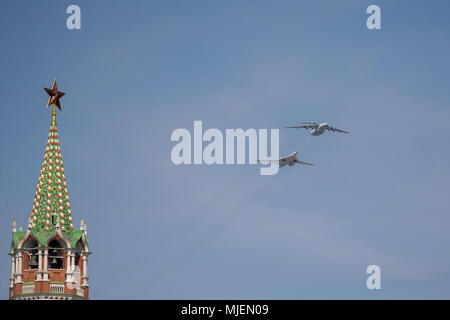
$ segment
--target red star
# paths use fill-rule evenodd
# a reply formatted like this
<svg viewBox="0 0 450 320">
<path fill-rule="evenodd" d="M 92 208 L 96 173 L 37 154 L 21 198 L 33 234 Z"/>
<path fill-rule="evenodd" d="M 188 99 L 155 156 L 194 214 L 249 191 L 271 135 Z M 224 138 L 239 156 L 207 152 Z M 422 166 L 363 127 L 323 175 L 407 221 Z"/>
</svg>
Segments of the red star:
<svg viewBox="0 0 450 320">
<path fill-rule="evenodd" d="M 54 81 L 51 89 L 45 88 L 44 89 L 47 93 L 49 95 L 49 99 L 46 107 L 48 107 L 54 104 L 61 110 L 60 102 L 59 100 L 61 97 L 65 95 L 65 93 L 63 92 L 59 92 L 57 87 L 56 80 L 56 78 Z"/>
</svg>

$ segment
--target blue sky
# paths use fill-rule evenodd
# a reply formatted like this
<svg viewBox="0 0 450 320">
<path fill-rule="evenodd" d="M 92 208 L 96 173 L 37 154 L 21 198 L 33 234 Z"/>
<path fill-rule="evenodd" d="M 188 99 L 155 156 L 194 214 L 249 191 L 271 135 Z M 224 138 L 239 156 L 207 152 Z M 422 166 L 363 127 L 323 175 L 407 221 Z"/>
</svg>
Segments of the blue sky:
<svg viewBox="0 0 450 320">
<path fill-rule="evenodd" d="M 24 227 L 32 204 L 51 117 L 43 87 L 48 87 L 55 77 L 61 90 L 66 92 L 58 119 L 60 138 L 74 220 L 85 218 L 93 254 L 89 261 L 91 297 L 95 299 L 280 299 L 325 298 L 337 299 L 450 298 L 450 161 L 449 20 L 450 4 L 446 1 L 318 1 L 75 1 L 81 7 L 82 29 L 76 32 L 65 29 L 66 9 L 73 1 L 2 1 L 0 13 L 0 94 L 2 98 L 0 136 L 0 247 L 5 255 L 0 260 L 0 296 L 7 299 L 12 216 Z M 314 138 L 301 131 L 280 129 L 280 154 L 300 151 L 302 160 L 316 163 L 316 167 L 287 167 L 274 176 L 260 176 L 258 166 L 175 166 L 170 159 L 172 130 L 179 128 L 193 129 L 193 120 L 202 120 L 205 128 L 282 128 L 300 121 L 324 121 L 352 132 L 348 135 L 328 134 Z M 367 290 L 365 268 L 373 263 L 382 267 L 382 290 Z M 382 30 L 370 31 L 365 27 L 367 5 L 379 4 L 382 14 Z"/>
</svg>

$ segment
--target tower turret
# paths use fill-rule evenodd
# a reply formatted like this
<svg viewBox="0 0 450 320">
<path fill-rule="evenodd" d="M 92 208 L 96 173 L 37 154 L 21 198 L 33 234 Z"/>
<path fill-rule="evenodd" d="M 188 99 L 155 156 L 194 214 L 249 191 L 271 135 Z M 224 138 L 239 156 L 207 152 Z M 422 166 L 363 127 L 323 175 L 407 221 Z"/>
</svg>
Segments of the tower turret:
<svg viewBox="0 0 450 320">
<path fill-rule="evenodd" d="M 31 213 L 28 218 L 26 232 L 20 228 L 17 232 L 15 219 L 13 219 L 12 236 L 12 245 L 9 253 L 12 265 L 9 292 L 10 299 L 87 299 L 89 295 L 89 289 L 87 271 L 87 261 L 90 253 L 85 222 L 79 230 L 73 227 L 71 210 L 56 121 L 56 106 L 61 111 L 60 98 L 65 94 L 57 89 L 56 80 L 54 80 L 52 89 L 44 88 L 49 96 L 47 107 L 53 106 L 51 123 L 48 138 Z"/>
</svg>

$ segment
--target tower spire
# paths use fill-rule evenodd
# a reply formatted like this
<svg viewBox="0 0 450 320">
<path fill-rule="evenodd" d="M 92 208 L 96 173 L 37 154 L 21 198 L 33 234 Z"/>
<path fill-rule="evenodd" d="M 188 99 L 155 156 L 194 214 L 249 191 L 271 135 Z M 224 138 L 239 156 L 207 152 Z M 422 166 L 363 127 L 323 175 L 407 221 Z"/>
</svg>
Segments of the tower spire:
<svg viewBox="0 0 450 320">
<path fill-rule="evenodd" d="M 51 88 L 44 88 L 49 97 L 46 107 L 52 106 L 52 118 L 36 191 L 31 213 L 28 217 L 28 222 L 24 229 L 17 225 L 13 218 L 11 248 L 9 252 L 11 256 L 11 272 L 9 290 L 9 298 L 23 300 L 46 299 L 89 299 L 89 289 L 87 267 L 88 257 L 90 253 L 85 224 L 79 229 L 74 229 L 72 222 L 71 210 L 63 164 L 56 120 L 56 108 L 61 109 L 60 99 L 65 93 L 58 91 L 55 79 Z M 81 277 L 81 282 L 74 276 L 75 266 L 80 267 Z"/>
<path fill-rule="evenodd" d="M 73 228 L 72 219 L 67 187 L 63 164 L 57 125 L 56 122 L 56 107 L 61 110 L 61 105 L 59 100 L 65 93 L 58 91 L 55 79 L 51 89 L 43 88 L 49 96 L 47 107 L 53 106 L 52 115 L 52 120 L 49 132 L 48 139 L 37 187 L 31 215 L 31 227 L 41 230 L 50 231 L 58 227 L 58 222 L 62 232 Z"/>
</svg>

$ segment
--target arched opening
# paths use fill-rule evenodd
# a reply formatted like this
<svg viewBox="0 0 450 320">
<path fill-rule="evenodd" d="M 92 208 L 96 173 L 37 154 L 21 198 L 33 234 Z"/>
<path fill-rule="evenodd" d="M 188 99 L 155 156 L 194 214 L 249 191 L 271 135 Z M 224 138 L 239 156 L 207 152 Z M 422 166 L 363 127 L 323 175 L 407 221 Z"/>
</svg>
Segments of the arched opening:
<svg viewBox="0 0 450 320">
<path fill-rule="evenodd" d="M 25 265 L 24 264 L 24 269 L 38 269 L 39 258 L 38 255 L 38 245 L 37 241 L 33 239 L 30 239 L 24 244 L 23 249 L 24 251 L 27 256 L 27 259 L 24 259 Z"/>
<path fill-rule="evenodd" d="M 57 239 L 53 240 L 49 243 L 48 254 L 48 265 L 50 269 L 63 269 L 63 265 L 64 255 L 63 256 L 64 247 Z"/>
</svg>

